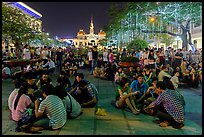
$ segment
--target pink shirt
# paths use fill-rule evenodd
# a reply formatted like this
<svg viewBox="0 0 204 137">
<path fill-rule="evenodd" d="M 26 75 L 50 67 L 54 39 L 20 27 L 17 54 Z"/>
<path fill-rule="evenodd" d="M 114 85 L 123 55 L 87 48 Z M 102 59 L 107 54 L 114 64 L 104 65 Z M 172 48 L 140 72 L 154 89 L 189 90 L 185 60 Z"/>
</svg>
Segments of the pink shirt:
<svg viewBox="0 0 204 137">
<path fill-rule="evenodd" d="M 32 102 L 29 96 L 28 96 L 24 94 L 23 93 L 19 100 L 15 111 L 14 109 L 14 105 L 16 98 L 18 94 L 16 94 L 16 96 L 14 98 L 12 105 L 12 109 L 11 111 L 12 115 L 12 119 L 15 121 L 19 121 L 22 117 L 24 113 L 27 108 L 31 103 Z"/>
<path fill-rule="evenodd" d="M 110 53 L 109 56 L 109 62 L 112 63 L 114 62 L 114 57 L 113 53 Z"/>
</svg>

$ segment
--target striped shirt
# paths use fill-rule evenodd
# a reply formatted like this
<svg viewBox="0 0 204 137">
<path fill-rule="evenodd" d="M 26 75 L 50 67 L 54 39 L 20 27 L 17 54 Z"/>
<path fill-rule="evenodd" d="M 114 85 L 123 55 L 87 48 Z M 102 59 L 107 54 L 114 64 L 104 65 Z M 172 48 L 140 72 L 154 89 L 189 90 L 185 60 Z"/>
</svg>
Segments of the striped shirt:
<svg viewBox="0 0 204 137">
<path fill-rule="evenodd" d="M 52 129 L 56 129 L 60 128 L 66 123 L 67 119 L 67 115 L 66 110 L 62 101 L 60 98 L 54 95 L 48 95 L 40 104 L 38 111 L 39 112 L 45 112 L 45 113 L 49 119 L 50 120 L 49 125 L 50 126 L 52 126 Z"/>
<path fill-rule="evenodd" d="M 173 117 L 175 121 L 179 123 L 183 123 L 184 121 L 184 113 L 185 101 L 183 97 L 178 91 L 174 90 L 168 90 L 170 89 L 166 90 L 159 95 L 155 101 L 151 103 L 151 105 L 156 106 L 161 105 L 159 104 L 163 104 L 163 105 L 165 109 L 168 113 L 169 114 Z"/>
</svg>

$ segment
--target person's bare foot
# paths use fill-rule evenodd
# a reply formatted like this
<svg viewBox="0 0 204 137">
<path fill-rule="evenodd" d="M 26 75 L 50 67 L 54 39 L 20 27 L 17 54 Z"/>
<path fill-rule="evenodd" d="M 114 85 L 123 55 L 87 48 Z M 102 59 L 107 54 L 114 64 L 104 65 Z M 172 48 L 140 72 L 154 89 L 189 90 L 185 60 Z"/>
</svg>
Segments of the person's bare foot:
<svg viewBox="0 0 204 137">
<path fill-rule="evenodd" d="M 162 127 L 166 127 L 169 126 L 170 123 L 167 121 L 163 121 L 165 122 L 160 122 L 160 124 L 158 124 Z"/>
<path fill-rule="evenodd" d="M 36 127 L 32 126 L 31 128 L 30 126 L 30 131 L 33 132 L 35 132 L 43 130 L 43 127 Z"/>
<path fill-rule="evenodd" d="M 139 111 L 133 110 L 132 113 L 136 115 L 137 115 L 141 112 Z"/>
</svg>

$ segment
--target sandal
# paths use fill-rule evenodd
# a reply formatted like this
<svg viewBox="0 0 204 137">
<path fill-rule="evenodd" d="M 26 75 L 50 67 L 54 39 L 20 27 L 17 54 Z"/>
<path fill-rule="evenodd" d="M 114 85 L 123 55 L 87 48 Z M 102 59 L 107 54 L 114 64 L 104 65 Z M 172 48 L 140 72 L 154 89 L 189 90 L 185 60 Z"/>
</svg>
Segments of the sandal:
<svg viewBox="0 0 204 137">
<path fill-rule="evenodd" d="M 164 127 L 170 126 L 168 125 L 171 124 L 167 121 L 163 121 L 165 122 L 160 122 L 159 126 Z"/>
</svg>

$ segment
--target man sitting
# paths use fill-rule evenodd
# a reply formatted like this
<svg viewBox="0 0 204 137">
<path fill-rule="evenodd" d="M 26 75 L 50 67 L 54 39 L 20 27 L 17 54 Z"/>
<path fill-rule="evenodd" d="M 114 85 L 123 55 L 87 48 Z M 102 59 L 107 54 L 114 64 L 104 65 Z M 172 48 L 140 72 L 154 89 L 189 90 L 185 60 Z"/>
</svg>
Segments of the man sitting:
<svg viewBox="0 0 204 137">
<path fill-rule="evenodd" d="M 136 104 L 142 104 L 144 100 L 144 98 L 146 94 L 145 94 L 148 88 L 148 86 L 146 82 L 144 82 L 144 75 L 140 74 L 139 74 L 137 78 L 137 80 L 135 80 L 131 83 L 130 87 L 130 91 L 129 91 L 130 93 L 134 92 L 138 92 L 133 96 L 134 101 L 135 99 Z"/>
<path fill-rule="evenodd" d="M 162 127 L 166 127 L 171 124 L 173 127 L 174 128 L 180 129 L 181 128 L 184 126 L 184 117 L 185 101 L 183 96 L 177 91 L 168 89 L 166 84 L 163 82 L 158 82 L 156 86 L 156 91 L 159 95 L 155 101 L 154 101 L 143 110 L 148 111 L 150 112 L 150 108 L 153 112 L 151 113 L 154 113 L 159 119 L 161 128 Z"/>
<path fill-rule="evenodd" d="M 97 104 L 98 100 L 98 91 L 94 84 L 91 83 L 85 80 L 81 80 L 78 85 L 77 90 L 74 95 L 75 99 L 80 103 L 81 107 L 93 107 Z"/>
</svg>

